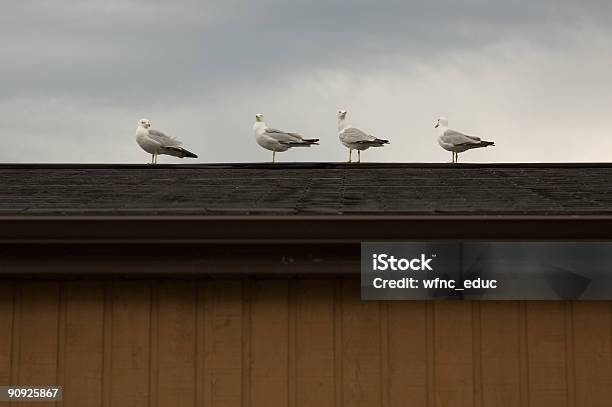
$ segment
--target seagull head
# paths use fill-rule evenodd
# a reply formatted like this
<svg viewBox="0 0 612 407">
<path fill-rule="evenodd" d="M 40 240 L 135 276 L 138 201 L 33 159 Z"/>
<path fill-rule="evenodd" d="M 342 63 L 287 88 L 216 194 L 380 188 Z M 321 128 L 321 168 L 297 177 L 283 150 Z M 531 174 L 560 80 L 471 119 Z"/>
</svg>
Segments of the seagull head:
<svg viewBox="0 0 612 407">
<path fill-rule="evenodd" d="M 342 120 L 346 118 L 347 112 L 348 111 L 340 110 L 339 109 L 337 117 Z"/>
<path fill-rule="evenodd" d="M 434 128 L 438 128 L 440 126 L 447 127 L 448 125 L 448 119 L 444 117 L 440 117 L 436 122 L 434 125 Z"/>
<path fill-rule="evenodd" d="M 263 114 L 259 113 L 255 115 L 256 122 L 263 122 Z"/>
<path fill-rule="evenodd" d="M 151 124 L 149 120 L 145 118 L 139 120 L 138 125 L 147 129 L 151 127 Z"/>
</svg>

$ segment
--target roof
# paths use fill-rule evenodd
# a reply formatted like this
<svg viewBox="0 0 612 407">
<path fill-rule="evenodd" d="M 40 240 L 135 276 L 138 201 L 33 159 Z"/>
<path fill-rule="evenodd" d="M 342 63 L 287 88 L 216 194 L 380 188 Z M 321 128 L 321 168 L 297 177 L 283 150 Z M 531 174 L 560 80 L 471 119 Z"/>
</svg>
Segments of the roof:
<svg viewBox="0 0 612 407">
<path fill-rule="evenodd" d="M 556 215 L 569 216 L 612 215 L 612 164 L 374 164 L 293 163 L 287 164 L 136 165 L 28 164 L 0 164 L 0 216 L 58 215 L 63 216 L 126 216 L 130 215 L 213 216 L 223 215 L 308 216 L 316 215 L 367 216 L 403 215 L 418 216 L 449 216 L 462 215 L 495 216 Z"/>
<path fill-rule="evenodd" d="M 217 245 L 240 245 L 271 245 L 278 254 L 279 245 L 286 247 L 297 244 L 318 258 L 316 247 L 334 245 L 336 252 L 344 244 L 348 258 L 354 257 L 363 241 L 534 239 L 539 240 L 612 239 L 612 164 L 376 164 L 292 163 L 285 164 L 133 165 L 32 164 L 0 164 L 0 245 L 77 244 L 100 245 L 142 244 Z"/>
<path fill-rule="evenodd" d="M 496 241 L 521 240 L 565 241 L 612 240 L 612 164 L 364 164 L 298 163 L 290 164 L 132 165 L 31 164 L 0 166 L 0 279 L 60 276 L 74 278 L 115 275 L 141 278 L 149 275 L 194 276 L 206 274 L 339 274 L 359 272 L 360 243 L 371 241 Z"/>
</svg>

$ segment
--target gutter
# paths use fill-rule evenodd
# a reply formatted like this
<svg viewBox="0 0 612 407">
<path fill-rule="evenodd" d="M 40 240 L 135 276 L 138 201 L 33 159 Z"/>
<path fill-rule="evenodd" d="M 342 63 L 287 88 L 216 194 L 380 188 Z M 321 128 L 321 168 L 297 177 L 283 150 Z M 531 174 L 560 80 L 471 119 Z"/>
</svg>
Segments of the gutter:
<svg viewBox="0 0 612 407">
<path fill-rule="evenodd" d="M 327 216 L 0 216 L 0 245 L 21 244 L 213 244 L 358 244 L 363 241 L 490 240 L 612 240 L 612 216 L 395 216 L 367 215 L 356 216 L 331 215 Z"/>
</svg>

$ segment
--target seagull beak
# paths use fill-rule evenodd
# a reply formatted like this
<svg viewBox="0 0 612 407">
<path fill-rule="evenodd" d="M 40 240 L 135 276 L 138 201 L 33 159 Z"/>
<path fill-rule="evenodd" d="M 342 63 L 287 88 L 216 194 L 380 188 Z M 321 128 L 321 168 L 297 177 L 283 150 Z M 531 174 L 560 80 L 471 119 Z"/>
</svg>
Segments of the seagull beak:
<svg viewBox="0 0 612 407">
<path fill-rule="evenodd" d="M 434 127 L 434 128 L 438 128 L 439 126 L 439 122 L 435 124 Z"/>
</svg>

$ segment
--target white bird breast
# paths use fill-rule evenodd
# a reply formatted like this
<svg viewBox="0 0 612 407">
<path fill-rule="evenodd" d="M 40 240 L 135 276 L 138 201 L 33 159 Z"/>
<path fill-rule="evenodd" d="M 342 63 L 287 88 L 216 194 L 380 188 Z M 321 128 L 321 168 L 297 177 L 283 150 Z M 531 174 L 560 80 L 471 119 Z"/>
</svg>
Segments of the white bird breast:
<svg viewBox="0 0 612 407">
<path fill-rule="evenodd" d="M 136 136 L 136 140 L 140 147 L 149 154 L 153 154 L 158 153 L 160 148 L 160 144 L 151 139 L 148 135 L 148 131 L 143 128 L 138 128 Z"/>
</svg>

